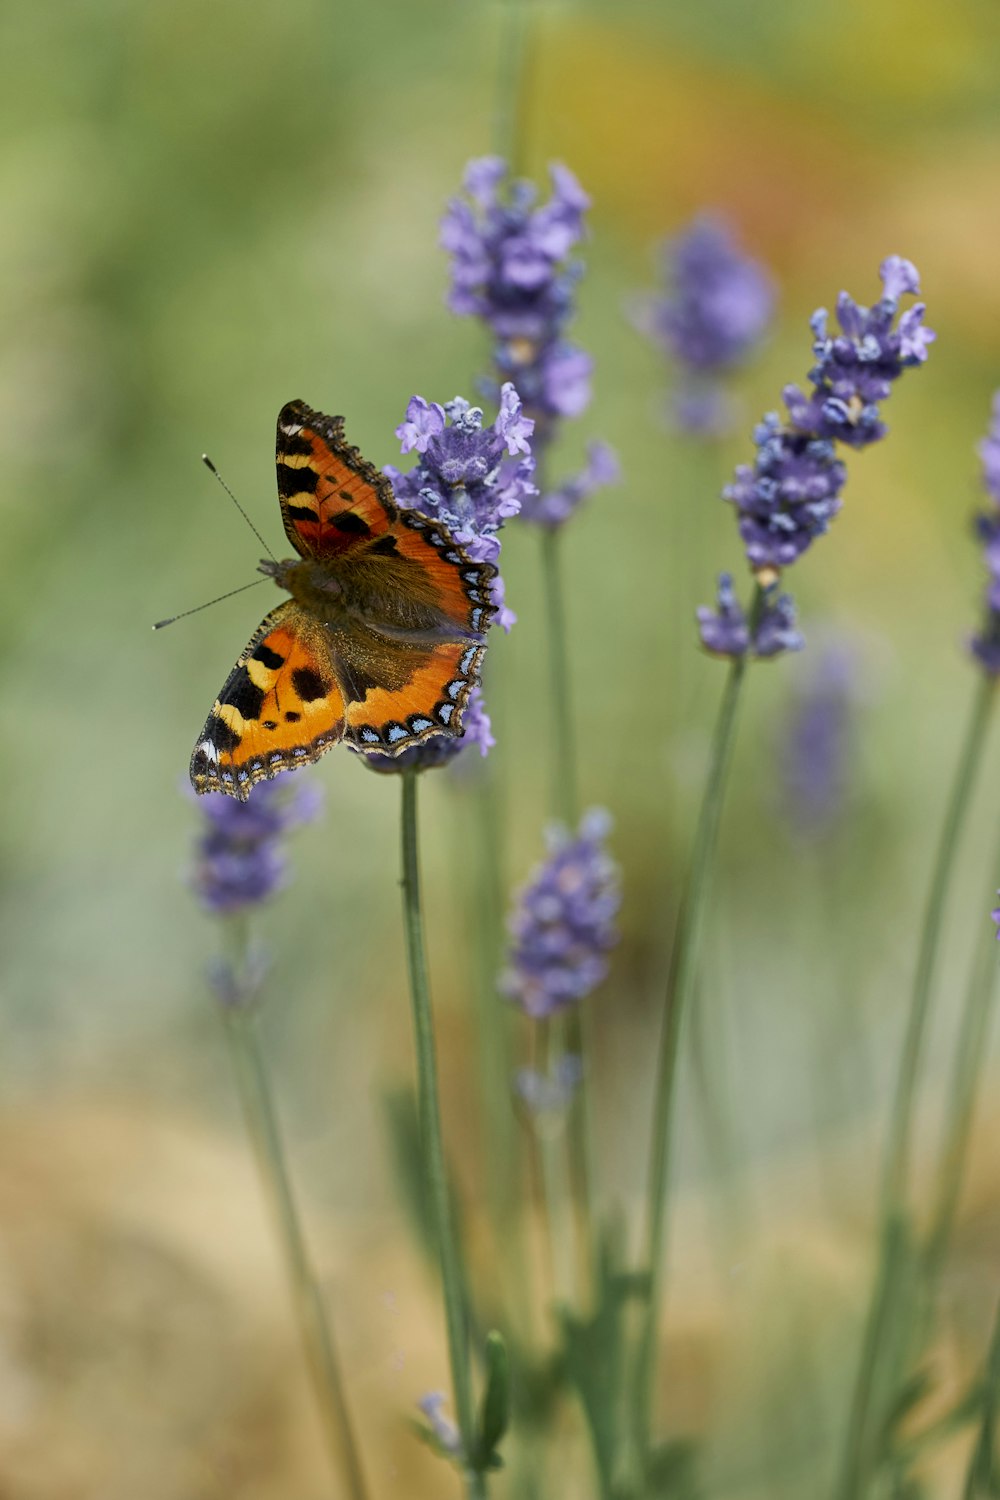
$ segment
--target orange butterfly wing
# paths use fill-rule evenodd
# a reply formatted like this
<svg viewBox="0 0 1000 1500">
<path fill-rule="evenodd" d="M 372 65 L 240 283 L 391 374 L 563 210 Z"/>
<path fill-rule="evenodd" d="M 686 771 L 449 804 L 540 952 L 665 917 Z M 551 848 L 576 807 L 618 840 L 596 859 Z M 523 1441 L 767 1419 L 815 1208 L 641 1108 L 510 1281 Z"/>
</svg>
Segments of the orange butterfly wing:
<svg viewBox="0 0 1000 1500">
<path fill-rule="evenodd" d="M 324 751 L 343 737 L 345 726 L 345 700 L 339 681 L 332 671 L 319 623 L 290 599 L 267 615 L 239 658 L 212 709 L 192 755 L 189 774 L 197 792 L 222 791 L 246 801 L 253 785 L 286 769 L 316 761 Z"/>
<path fill-rule="evenodd" d="M 386 535 L 399 515 L 389 480 L 344 439 L 343 418 L 318 413 L 299 400 L 284 405 L 277 422 L 276 453 L 278 492 L 286 535 L 300 555 L 318 559 L 335 557 Z"/>
</svg>

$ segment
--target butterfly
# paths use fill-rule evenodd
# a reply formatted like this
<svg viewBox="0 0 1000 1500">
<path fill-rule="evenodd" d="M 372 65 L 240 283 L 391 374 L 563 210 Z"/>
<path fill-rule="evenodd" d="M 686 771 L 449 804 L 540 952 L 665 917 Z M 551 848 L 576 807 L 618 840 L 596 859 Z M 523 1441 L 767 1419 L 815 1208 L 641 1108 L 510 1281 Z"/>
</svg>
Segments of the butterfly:
<svg viewBox="0 0 1000 1500">
<path fill-rule="evenodd" d="M 190 776 L 197 793 L 220 791 L 246 801 L 255 782 L 314 761 L 341 740 L 357 751 L 394 755 L 436 735 L 460 736 L 464 710 L 482 667 L 486 629 L 496 613 L 489 594 L 494 567 L 472 559 L 442 523 L 396 504 L 389 480 L 345 441 L 342 417 L 324 415 L 295 400 L 282 407 L 277 424 L 276 455 L 279 501 L 286 534 L 298 557 L 284 561 L 262 560 L 260 570 L 291 595 L 264 618 L 234 667 L 211 710 L 191 757 Z"/>
</svg>

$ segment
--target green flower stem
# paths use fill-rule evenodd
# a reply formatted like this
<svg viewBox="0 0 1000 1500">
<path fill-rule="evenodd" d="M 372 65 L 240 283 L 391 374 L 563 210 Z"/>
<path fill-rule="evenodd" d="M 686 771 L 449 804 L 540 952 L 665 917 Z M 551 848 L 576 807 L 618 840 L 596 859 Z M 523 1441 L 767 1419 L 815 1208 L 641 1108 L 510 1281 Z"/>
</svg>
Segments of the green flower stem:
<svg viewBox="0 0 1000 1500">
<path fill-rule="evenodd" d="M 1000 1415 L 1000 1306 L 995 1316 L 989 1351 L 987 1357 L 983 1395 L 983 1406 L 980 1428 L 972 1453 L 962 1492 L 962 1500 L 988 1500 L 997 1493 L 997 1471 L 994 1457 L 998 1419 Z"/>
<path fill-rule="evenodd" d="M 417 1065 L 420 1130 L 427 1184 L 438 1244 L 443 1288 L 448 1346 L 456 1416 L 465 1455 L 474 1453 L 476 1436 L 468 1342 L 468 1329 L 462 1275 L 449 1194 L 439 1104 L 436 1055 L 427 966 L 424 943 L 419 873 L 417 811 L 417 772 L 408 769 L 402 773 L 401 850 L 403 913 Z M 485 1479 L 470 1470 L 465 1474 L 469 1499 L 485 1494 Z"/>
<path fill-rule="evenodd" d="M 668 976 L 659 1049 L 650 1155 L 645 1238 L 645 1264 L 650 1278 L 649 1299 L 641 1335 L 636 1377 L 635 1415 L 639 1456 L 644 1463 L 650 1440 L 652 1394 L 655 1377 L 658 1323 L 663 1294 L 663 1260 L 673 1139 L 678 1054 L 685 1016 L 696 983 L 712 868 L 747 662 L 745 658 L 736 658 L 729 667 L 712 742 L 706 786 L 698 818 L 688 880 L 679 911 Z M 751 611 L 751 631 L 759 615 L 763 596 L 758 588 Z"/>
<path fill-rule="evenodd" d="M 549 686 L 552 702 L 554 728 L 551 807 L 553 815 L 559 818 L 571 832 L 575 829 L 579 815 L 576 745 L 573 729 L 566 633 L 566 622 L 559 553 L 560 529 L 545 526 L 541 528 L 542 565 L 549 646 Z"/>
<path fill-rule="evenodd" d="M 504 0 L 504 18 L 502 22 L 501 55 L 493 134 L 495 154 L 507 160 L 513 177 L 525 173 L 526 142 L 528 135 L 528 98 L 530 82 L 529 60 L 531 56 L 530 41 L 531 18 L 528 9 L 534 0 Z"/>
<path fill-rule="evenodd" d="M 986 1055 L 986 1045 L 995 996 L 998 966 L 996 929 L 986 919 L 967 991 L 956 1049 L 943 1148 L 939 1164 L 936 1189 L 925 1252 L 925 1272 L 932 1297 L 949 1246 L 962 1186 L 976 1101 Z M 994 875 L 994 890 L 1000 885 L 999 868 Z"/>
<path fill-rule="evenodd" d="M 552 813 L 573 833 L 579 821 L 579 804 L 576 747 L 572 716 L 565 608 L 562 586 L 559 528 L 545 527 L 541 529 L 542 564 L 549 646 L 549 679 L 553 713 Z M 596 1261 L 595 1248 L 587 1068 L 582 1021 L 576 1010 L 561 1020 L 559 1038 L 568 1050 L 581 1058 L 583 1070 L 567 1121 L 567 1144 L 571 1199 L 579 1265 L 581 1300 L 589 1298 Z"/>
<path fill-rule="evenodd" d="M 333 1337 L 316 1276 L 311 1264 L 289 1176 L 282 1140 L 256 1027 L 256 1016 L 248 1007 L 235 1005 L 224 1010 L 225 1026 L 242 1106 L 262 1183 L 280 1242 L 302 1339 L 334 1469 L 351 1500 L 367 1500 L 367 1490 Z M 245 967 L 245 923 L 240 923 L 234 942 L 241 950 L 241 967 Z"/>
<path fill-rule="evenodd" d="M 996 699 L 995 680 L 983 673 L 978 681 L 963 747 L 943 826 L 926 903 L 907 1026 L 893 1110 L 883 1186 L 883 1212 L 886 1217 L 900 1208 L 906 1197 L 915 1100 L 930 1003 L 930 997 L 943 920 L 959 839 L 965 824 L 971 794 L 978 776 L 989 723 Z"/>
<path fill-rule="evenodd" d="M 892 1115 L 882 1187 L 879 1261 L 863 1334 L 861 1354 L 849 1414 L 841 1467 L 835 1493 L 839 1500 L 858 1500 L 864 1496 L 875 1454 L 872 1435 L 880 1426 L 879 1394 L 893 1388 L 892 1371 L 887 1372 L 887 1329 L 898 1328 L 903 1289 L 910 1285 L 910 1277 L 890 1274 L 886 1264 L 906 1229 L 908 1180 L 916 1096 L 942 925 L 960 837 L 966 822 L 971 796 L 980 769 L 996 693 L 993 680 L 983 674 L 978 682 L 940 837 L 928 892 Z"/>
</svg>

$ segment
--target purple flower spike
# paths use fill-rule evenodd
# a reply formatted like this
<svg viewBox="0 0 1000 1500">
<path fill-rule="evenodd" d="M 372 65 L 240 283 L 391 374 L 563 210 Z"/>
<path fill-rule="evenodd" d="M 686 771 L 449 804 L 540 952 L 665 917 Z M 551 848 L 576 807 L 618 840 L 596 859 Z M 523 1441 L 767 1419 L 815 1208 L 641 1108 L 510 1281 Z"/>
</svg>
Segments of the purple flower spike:
<svg viewBox="0 0 1000 1500">
<path fill-rule="evenodd" d="M 742 363 L 753 352 L 767 330 L 773 314 L 775 296 L 772 280 L 762 266 L 741 252 L 727 223 L 720 215 L 702 214 L 663 248 L 663 266 L 669 295 L 649 300 L 639 312 L 639 323 L 685 371 L 714 375 Z"/>
<path fill-rule="evenodd" d="M 441 520 L 473 560 L 497 565 L 502 547 L 497 534 L 506 520 L 520 512 L 525 500 L 537 493 L 533 480 L 534 464 L 529 442 L 535 423 L 523 413 L 520 396 L 509 382 L 500 389 L 500 410 L 492 426 L 483 427 L 483 412 L 460 397 L 442 406 L 415 395 L 408 404 L 406 421 L 395 430 L 404 453 L 417 450 L 419 463 L 405 474 L 392 466 L 384 466 L 399 505 Z M 502 578 L 497 574 L 490 588 L 499 626 L 508 631 L 516 618 L 506 606 Z"/>
<path fill-rule="evenodd" d="M 205 911 L 218 916 L 235 916 L 265 902 L 285 884 L 287 864 L 282 846 L 283 836 L 293 827 L 312 821 L 318 814 L 321 798 L 318 784 L 283 773 L 254 787 L 245 803 L 219 793 L 209 793 L 197 800 L 203 818 L 192 876 L 193 887 Z"/>
<path fill-rule="evenodd" d="M 992 909 L 991 916 L 998 929 L 997 937 L 1000 941 L 1000 907 Z M 1000 891 L 997 891 L 998 897 L 1000 897 Z"/>
<path fill-rule="evenodd" d="M 476 749 L 481 757 L 486 757 L 495 744 L 490 718 L 484 707 L 481 690 L 477 685 L 472 690 L 465 710 L 462 733 L 458 736 L 438 735 L 408 748 L 395 757 L 378 752 L 357 751 L 368 768 L 384 774 L 396 774 L 412 769 L 423 771 L 449 765 L 464 752 Z"/>
<path fill-rule="evenodd" d="M 913 306 L 896 321 L 901 295 L 919 293 L 919 276 L 913 264 L 894 255 L 882 263 L 883 298 L 870 309 L 857 304 L 847 293 L 841 293 L 836 307 L 840 334 L 829 334 L 827 312 L 820 308 L 812 318 L 816 363 L 809 376 L 814 388 L 809 399 L 796 391 L 792 400 L 785 396 L 796 427 L 859 448 L 883 437 L 886 430 L 878 415 L 878 403 L 887 399 L 902 371 L 925 362 L 929 344 L 936 338 L 933 331 L 923 326 L 924 304 Z"/>
<path fill-rule="evenodd" d="M 574 311 L 575 287 L 582 268 L 568 257 L 584 235 L 584 217 L 590 201 L 569 169 L 556 163 L 550 168 L 551 198 L 539 207 L 532 185 L 509 178 L 506 164 L 496 157 L 471 162 L 464 177 L 465 198 L 452 199 L 441 222 L 441 242 L 452 258 L 449 306 L 458 314 L 479 316 L 490 328 L 494 339 L 494 360 L 501 377 L 515 382 L 528 412 L 540 425 L 535 441 L 545 441 L 556 418 L 580 414 L 590 400 L 590 357 L 566 341 L 564 331 Z"/>
<path fill-rule="evenodd" d="M 583 817 L 576 837 L 559 827 L 549 832 L 547 858 L 520 893 L 509 924 L 512 941 L 508 967 L 500 981 L 501 991 L 534 1019 L 544 1018 L 579 1002 L 607 977 L 607 953 L 617 940 L 616 918 L 620 904 L 619 873 L 604 846 L 610 829 L 610 817 L 602 809 L 592 809 Z"/>
</svg>

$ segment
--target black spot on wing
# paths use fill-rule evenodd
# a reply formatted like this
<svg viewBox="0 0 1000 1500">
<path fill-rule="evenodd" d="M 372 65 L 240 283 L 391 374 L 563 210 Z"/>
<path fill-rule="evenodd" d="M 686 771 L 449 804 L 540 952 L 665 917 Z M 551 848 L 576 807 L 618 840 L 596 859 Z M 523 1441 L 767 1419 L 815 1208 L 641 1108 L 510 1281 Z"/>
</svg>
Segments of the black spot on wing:
<svg viewBox="0 0 1000 1500">
<path fill-rule="evenodd" d="M 314 493 L 318 484 L 320 476 L 316 470 L 309 465 L 298 467 L 287 465 L 279 459 L 277 463 L 277 484 L 279 496 L 286 498 L 301 493 Z"/>
<path fill-rule="evenodd" d="M 328 687 L 319 674 L 311 668 L 303 667 L 292 671 L 292 684 L 295 691 L 302 700 L 308 702 L 316 700 L 326 696 Z"/>
<path fill-rule="evenodd" d="M 226 686 L 221 701 L 236 708 L 245 720 L 254 720 L 259 718 L 266 693 L 251 680 L 245 666 L 236 669 Z"/>
<path fill-rule="evenodd" d="M 256 648 L 252 654 L 253 658 L 270 670 L 276 671 L 284 664 L 285 658 L 262 642 Z"/>
<path fill-rule="evenodd" d="M 294 522 L 302 522 L 317 523 L 317 512 L 312 508 L 297 506 L 286 506 L 286 514 L 288 519 Z"/>
<path fill-rule="evenodd" d="M 385 555 L 392 556 L 397 554 L 397 541 L 396 537 L 388 533 L 378 538 L 373 544 L 369 550 L 370 554 L 377 555 Z"/>
<path fill-rule="evenodd" d="M 286 454 L 307 456 L 311 457 L 313 450 L 311 441 L 301 432 L 292 435 L 280 429 L 278 444 L 279 455 Z"/>
<path fill-rule="evenodd" d="M 296 711 L 285 711 L 284 716 L 285 720 L 290 723 L 297 723 L 301 718 L 301 714 Z"/>
<path fill-rule="evenodd" d="M 241 742 L 241 736 L 229 727 L 223 720 L 213 717 L 208 723 L 206 737 L 219 753 L 229 753 L 236 749 Z M 204 755 L 204 752 L 196 752 L 196 759 L 198 754 Z"/>
<path fill-rule="evenodd" d="M 362 517 L 352 511 L 347 511 L 341 514 L 332 516 L 329 520 L 329 524 L 345 534 L 367 536 L 371 534 L 369 527 Z"/>
</svg>

